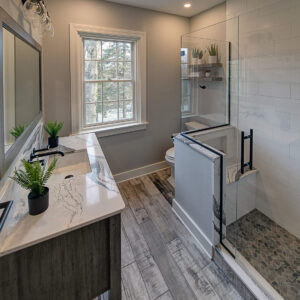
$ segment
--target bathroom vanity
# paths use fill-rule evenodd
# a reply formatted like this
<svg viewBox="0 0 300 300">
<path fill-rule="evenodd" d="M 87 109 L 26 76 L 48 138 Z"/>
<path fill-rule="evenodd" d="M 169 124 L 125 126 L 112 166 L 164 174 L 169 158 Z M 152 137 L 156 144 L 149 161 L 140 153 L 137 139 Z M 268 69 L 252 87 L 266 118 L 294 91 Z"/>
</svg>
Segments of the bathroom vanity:
<svg viewBox="0 0 300 300">
<path fill-rule="evenodd" d="M 34 148 L 40 149 L 45 147 L 42 117 L 42 92 L 41 67 L 42 47 L 10 16 L 0 8 L 0 142 L 0 204 L 10 203 L 9 211 L 0 210 L 2 227 L 0 231 L 0 299 L 6 300 L 23 299 L 92 299 L 110 290 L 110 299 L 121 299 L 121 234 L 120 213 L 125 206 L 95 134 L 79 135 L 61 138 L 58 150 L 64 152 L 64 157 L 58 157 L 57 167 L 47 183 L 49 190 L 49 208 L 44 213 L 34 216 L 28 214 L 28 192 L 9 179 L 15 168 L 20 168 L 22 159 L 28 160 Z M 49 164 L 53 158 L 49 158 L 44 161 Z"/>
<path fill-rule="evenodd" d="M 49 209 L 38 216 L 32 216 L 28 215 L 27 198 L 27 192 L 23 190 L 10 193 L 14 200 L 14 205 L 5 224 L 5 229 L 0 234 L 0 283 L 1 299 L 91 299 L 109 290 L 111 299 L 121 299 L 121 256 L 120 213 L 124 207 L 124 203 L 109 168 L 95 134 L 87 134 L 61 138 L 59 149 L 65 153 L 64 157 L 58 158 L 57 167 L 47 185 L 50 190 Z"/>
</svg>

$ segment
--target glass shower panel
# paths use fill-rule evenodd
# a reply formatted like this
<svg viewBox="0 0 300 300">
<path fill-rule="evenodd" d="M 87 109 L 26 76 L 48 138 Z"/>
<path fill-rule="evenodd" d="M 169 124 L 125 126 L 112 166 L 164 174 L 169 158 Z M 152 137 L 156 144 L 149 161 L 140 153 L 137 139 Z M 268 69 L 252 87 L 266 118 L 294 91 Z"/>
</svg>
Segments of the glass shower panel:
<svg viewBox="0 0 300 300">
<path fill-rule="evenodd" d="M 182 36 L 181 53 L 181 100 L 181 130 L 182 132 L 225 125 L 230 123 L 230 106 L 229 83 L 230 70 L 229 66 L 230 62 L 230 43 L 220 38 L 225 38 L 226 32 L 225 27 L 217 24 L 215 27 L 206 28 L 199 31 Z M 216 38 L 213 38 L 213 31 Z"/>
<path fill-rule="evenodd" d="M 239 84 L 239 97 L 238 108 L 236 113 L 238 142 L 238 162 L 242 163 L 241 135 L 242 131 L 247 136 L 252 128 L 254 136 L 253 149 L 253 170 L 246 166 L 244 174 L 239 174 L 237 185 L 237 220 L 227 230 L 226 241 L 232 244 L 236 249 L 236 259 L 257 280 L 256 271 L 264 278 L 258 281 L 259 285 L 264 281 L 264 285 L 272 287 L 285 299 L 300 299 L 300 293 L 300 186 L 300 106 L 298 88 L 300 84 L 299 74 L 300 66 L 300 40 L 291 28 L 299 28 L 300 5 L 295 2 L 282 0 L 270 5 L 240 16 L 239 21 L 239 47 L 240 51 Z M 250 147 L 248 138 L 245 142 L 244 160 L 245 164 L 250 158 Z"/>
<path fill-rule="evenodd" d="M 238 184 L 235 179 L 239 169 L 237 152 L 238 148 L 237 118 L 239 94 L 239 22 L 237 17 L 229 20 L 216 24 L 182 36 L 181 55 L 181 100 L 181 132 L 197 142 L 210 147 L 221 155 L 220 164 L 216 169 L 214 203 L 215 225 L 215 243 L 220 243 L 233 254 L 235 253 L 235 246 L 236 236 L 231 244 L 226 237 L 228 226 L 237 220 L 237 190 Z M 209 56 L 215 48 L 217 53 L 217 60 L 213 61 Z"/>
</svg>

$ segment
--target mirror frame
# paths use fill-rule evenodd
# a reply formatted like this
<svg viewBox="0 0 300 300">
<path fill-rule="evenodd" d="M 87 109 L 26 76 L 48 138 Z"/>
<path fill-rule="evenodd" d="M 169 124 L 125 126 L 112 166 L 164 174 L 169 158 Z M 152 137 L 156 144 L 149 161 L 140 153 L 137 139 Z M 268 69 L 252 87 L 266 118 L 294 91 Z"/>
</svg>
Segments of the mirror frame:
<svg viewBox="0 0 300 300">
<path fill-rule="evenodd" d="M 1 179 L 19 153 L 21 149 L 36 126 L 42 118 L 42 53 L 42 49 L 40 45 L 4 10 L 0 6 L 0 92 L 0 150 L 0 179 Z M 4 103 L 3 80 L 3 28 L 9 31 L 23 41 L 39 52 L 39 64 L 40 78 L 39 82 L 40 90 L 40 112 L 34 119 L 27 127 L 22 134 L 14 143 L 5 154 L 4 139 Z"/>
</svg>

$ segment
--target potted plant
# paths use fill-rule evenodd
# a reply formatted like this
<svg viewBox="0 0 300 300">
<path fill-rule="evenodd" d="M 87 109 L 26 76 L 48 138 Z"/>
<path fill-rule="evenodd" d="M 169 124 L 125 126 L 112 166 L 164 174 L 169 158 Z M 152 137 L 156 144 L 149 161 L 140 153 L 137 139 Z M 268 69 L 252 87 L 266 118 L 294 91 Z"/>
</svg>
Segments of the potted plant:
<svg viewBox="0 0 300 300">
<path fill-rule="evenodd" d="M 198 53 L 198 63 L 199 65 L 203 64 L 203 57 L 204 53 L 201 49 Z"/>
<path fill-rule="evenodd" d="M 56 120 L 55 122 L 48 122 L 47 125 L 44 125 L 44 130 L 49 134 L 48 141 L 48 146 L 49 144 L 50 148 L 54 148 L 58 146 L 59 142 L 59 138 L 58 134 L 61 129 L 62 129 L 63 125 L 63 123 L 61 122 L 59 123 L 58 124 Z"/>
<path fill-rule="evenodd" d="M 28 196 L 29 212 L 30 215 L 37 215 L 43 212 L 48 209 L 49 203 L 49 188 L 45 186 L 46 183 L 50 177 L 55 167 L 56 163 L 56 158 L 49 166 L 47 170 L 45 166 L 41 167 L 40 163 L 38 160 L 32 163 L 29 162 L 23 159 L 22 162 L 24 169 L 15 170 L 14 175 L 10 178 L 22 187 L 30 191 Z"/>
<path fill-rule="evenodd" d="M 25 129 L 25 126 L 19 125 L 11 129 L 9 133 L 16 139 L 21 136 Z"/>
<path fill-rule="evenodd" d="M 193 65 L 197 65 L 198 63 L 199 53 L 199 49 L 197 48 L 193 48 L 192 51 L 192 63 Z"/>
<path fill-rule="evenodd" d="M 207 49 L 209 54 L 208 61 L 208 63 L 212 64 L 217 63 L 218 47 L 216 44 L 211 44 Z"/>
</svg>

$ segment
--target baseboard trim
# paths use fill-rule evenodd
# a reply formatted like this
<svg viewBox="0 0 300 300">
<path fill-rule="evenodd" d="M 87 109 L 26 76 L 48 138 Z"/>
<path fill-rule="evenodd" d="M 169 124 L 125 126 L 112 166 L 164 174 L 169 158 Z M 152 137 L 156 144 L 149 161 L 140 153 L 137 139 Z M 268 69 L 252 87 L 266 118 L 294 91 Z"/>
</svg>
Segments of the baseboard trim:
<svg viewBox="0 0 300 300">
<path fill-rule="evenodd" d="M 172 206 L 172 210 L 181 221 L 188 230 L 197 241 L 198 243 L 211 259 L 213 258 L 213 254 L 214 248 L 213 244 L 210 242 L 206 236 L 198 226 L 190 217 L 175 199 L 173 199 Z"/>
<path fill-rule="evenodd" d="M 138 177 L 152 173 L 160 170 L 165 169 L 169 167 L 168 163 L 166 161 L 163 161 L 149 165 L 144 166 L 140 168 L 135 169 L 120 173 L 113 175 L 116 182 L 119 183 L 123 181 L 125 181 Z"/>
</svg>

